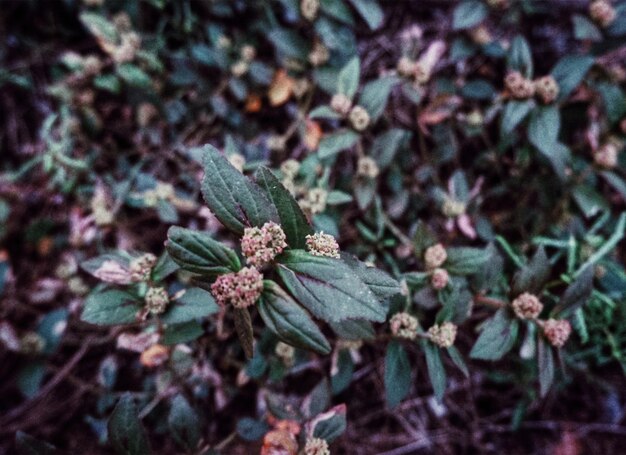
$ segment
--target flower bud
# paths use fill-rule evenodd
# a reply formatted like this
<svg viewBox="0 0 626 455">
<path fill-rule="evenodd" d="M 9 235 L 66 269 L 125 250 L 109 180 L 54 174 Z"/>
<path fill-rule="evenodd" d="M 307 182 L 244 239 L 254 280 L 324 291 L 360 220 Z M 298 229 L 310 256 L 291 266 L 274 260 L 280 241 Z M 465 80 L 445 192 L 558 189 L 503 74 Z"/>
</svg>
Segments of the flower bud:
<svg viewBox="0 0 626 455">
<path fill-rule="evenodd" d="M 473 42 L 480 46 L 486 45 L 492 42 L 493 38 L 488 28 L 484 25 L 480 25 L 472 29 L 468 32 Z"/>
<path fill-rule="evenodd" d="M 415 61 L 414 61 L 408 57 L 402 57 L 398 60 L 396 68 L 399 75 L 405 77 L 411 77 L 414 75 L 416 67 Z"/>
<path fill-rule="evenodd" d="M 246 308 L 254 304 L 260 296 L 263 290 L 263 276 L 255 267 L 243 267 L 239 272 L 225 274 L 218 277 L 211 287 L 211 292 L 220 305 L 232 304 L 236 308 Z"/>
<path fill-rule="evenodd" d="M 448 272 L 444 269 L 440 268 L 437 268 L 432 271 L 431 278 L 431 284 L 434 289 L 439 290 L 444 289 L 447 285 L 449 281 L 449 276 Z"/>
<path fill-rule="evenodd" d="M 306 440 L 304 451 L 304 455 L 330 455 L 330 452 L 328 444 L 325 439 L 311 437 Z"/>
<path fill-rule="evenodd" d="M 321 42 L 317 41 L 314 44 L 312 49 L 308 56 L 309 62 L 314 66 L 320 66 L 327 62 L 330 57 L 329 50 Z"/>
<path fill-rule="evenodd" d="M 320 6 L 319 0 L 301 0 L 300 5 L 300 10 L 303 17 L 307 20 L 311 22 L 315 20 L 318 14 Z"/>
<path fill-rule="evenodd" d="M 45 341 L 42 336 L 35 332 L 26 332 L 19 341 L 20 345 L 19 349 L 22 354 L 29 355 L 36 355 L 42 353 L 45 348 Z"/>
<path fill-rule="evenodd" d="M 439 267 L 444 264 L 447 259 L 447 253 L 443 245 L 440 243 L 427 248 L 424 254 L 424 260 L 426 268 L 430 270 L 435 269 Z"/>
<path fill-rule="evenodd" d="M 535 92 L 540 99 L 544 104 L 549 104 L 555 101 L 558 96 L 559 92 L 559 87 L 555 80 L 552 76 L 548 75 L 540 78 L 534 81 Z"/>
<path fill-rule="evenodd" d="M 301 208 L 308 211 L 312 214 L 320 213 L 325 210 L 328 193 L 325 189 L 321 188 L 314 188 L 309 190 L 307 194 L 305 199 L 299 201 Z"/>
<path fill-rule="evenodd" d="M 280 164 L 280 169 L 284 177 L 293 180 L 297 175 L 300 169 L 300 164 L 297 160 L 293 159 L 289 159 Z"/>
<path fill-rule="evenodd" d="M 454 199 L 449 197 L 446 197 L 441 208 L 443 214 L 448 217 L 453 218 L 464 214 L 467 208 L 465 203 Z"/>
<path fill-rule="evenodd" d="M 242 252 L 247 259 L 247 263 L 259 268 L 262 267 L 270 262 L 287 247 L 286 241 L 286 236 L 280 225 L 273 222 L 267 222 L 261 228 L 255 227 L 245 229 L 241 244 Z"/>
<path fill-rule="evenodd" d="M 393 315 L 390 321 L 391 334 L 395 337 L 413 340 L 417 337 L 418 320 L 413 316 L 406 312 L 401 312 Z"/>
<path fill-rule="evenodd" d="M 236 77 L 241 77 L 247 73 L 249 68 L 247 62 L 242 60 L 240 60 L 231 65 L 231 66 L 230 70 L 232 75 Z"/>
<path fill-rule="evenodd" d="M 608 169 L 611 169 L 617 166 L 618 160 L 618 149 L 616 144 L 612 142 L 608 142 L 600 147 L 593 153 L 593 157 L 596 164 L 601 167 Z"/>
<path fill-rule="evenodd" d="M 380 171 L 378 166 L 375 160 L 370 157 L 364 156 L 365 157 L 360 157 L 357 163 L 357 176 L 374 179 L 378 176 Z"/>
<path fill-rule="evenodd" d="M 282 361 L 284 365 L 288 367 L 292 366 L 294 362 L 295 348 L 281 341 L 282 342 L 278 342 L 275 348 L 275 353 Z"/>
<path fill-rule="evenodd" d="M 602 27 L 605 28 L 609 27 L 612 24 L 616 17 L 616 12 L 610 2 L 606 0 L 594 0 L 589 7 L 589 13 L 591 18 L 598 24 Z"/>
<path fill-rule="evenodd" d="M 166 290 L 162 287 L 150 287 L 146 293 L 145 298 L 145 306 L 148 311 L 153 314 L 159 314 L 163 313 L 166 309 L 169 302 L 169 297 Z"/>
<path fill-rule="evenodd" d="M 507 74 L 504 82 L 507 89 L 511 94 L 511 96 L 517 99 L 525 99 L 529 98 L 533 96 L 535 91 L 535 87 L 532 81 L 529 80 L 524 77 L 518 71 L 514 71 Z"/>
<path fill-rule="evenodd" d="M 543 305 L 535 295 L 534 295 L 527 292 L 520 295 L 512 301 L 512 305 L 514 312 L 519 319 L 536 319 L 543 309 Z"/>
<path fill-rule="evenodd" d="M 355 105 L 351 110 L 349 114 L 349 119 L 351 124 L 354 129 L 358 131 L 362 131 L 366 129 L 370 123 L 370 117 L 366 109 L 361 106 Z"/>
<path fill-rule="evenodd" d="M 549 319 L 543 323 L 543 331 L 544 335 L 552 346 L 560 348 L 566 343 L 571 333 L 571 324 L 566 320 L 561 320 Z"/>
<path fill-rule="evenodd" d="M 332 235 L 326 234 L 321 232 L 311 235 L 306 235 L 306 244 L 307 248 L 312 255 L 336 258 L 340 258 L 338 243 Z"/>
<path fill-rule="evenodd" d="M 253 46 L 249 45 L 244 45 L 241 50 L 240 54 L 242 59 L 247 62 L 251 61 L 255 58 L 256 54 L 256 50 Z"/>
<path fill-rule="evenodd" d="M 428 330 L 428 334 L 430 338 L 431 342 L 442 348 L 448 348 L 453 346 L 456 337 L 457 331 L 457 326 L 450 322 L 445 322 L 440 325 L 435 324 Z"/>
<path fill-rule="evenodd" d="M 344 94 L 338 93 L 332 96 L 330 105 L 333 110 L 342 116 L 348 115 L 352 106 L 352 100 Z"/>
<path fill-rule="evenodd" d="M 129 267 L 130 276 L 131 282 L 140 282 L 149 280 L 152 269 L 156 263 L 157 259 L 155 255 L 148 253 L 140 256 L 132 260 Z"/>
</svg>

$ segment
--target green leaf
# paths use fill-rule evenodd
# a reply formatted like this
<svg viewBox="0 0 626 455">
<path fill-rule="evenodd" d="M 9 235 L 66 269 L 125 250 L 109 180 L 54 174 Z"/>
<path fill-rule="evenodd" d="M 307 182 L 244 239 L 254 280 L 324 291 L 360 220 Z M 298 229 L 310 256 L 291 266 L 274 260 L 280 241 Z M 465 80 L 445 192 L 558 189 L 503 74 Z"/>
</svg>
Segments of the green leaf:
<svg viewBox="0 0 626 455">
<path fill-rule="evenodd" d="M 520 101 L 512 100 L 507 102 L 503 111 L 501 123 L 501 136 L 505 137 L 515 129 L 524 119 L 533 108 L 535 105 L 534 101 L 530 100 Z"/>
<path fill-rule="evenodd" d="M 311 430 L 313 437 L 324 439 L 329 443 L 331 443 L 345 431 L 347 422 L 346 421 L 346 407 L 344 403 L 339 405 L 335 406 L 328 411 L 317 416 L 310 423 Z"/>
<path fill-rule="evenodd" d="M 585 217 L 586 218 L 591 218 L 601 212 L 609 209 L 609 204 L 604 198 L 593 186 L 586 184 L 580 184 L 575 187 L 572 192 L 572 196 Z"/>
<path fill-rule="evenodd" d="M 344 129 L 324 136 L 321 140 L 318 147 L 318 155 L 320 159 L 324 159 L 334 155 L 341 151 L 353 147 L 359 138 L 359 134 L 351 130 Z"/>
<path fill-rule="evenodd" d="M 372 340 L 375 338 L 375 332 L 372 324 L 368 321 L 357 319 L 350 319 L 338 322 L 331 322 L 329 324 L 333 330 L 340 338 L 348 340 L 361 340 L 365 339 Z"/>
<path fill-rule="evenodd" d="M 384 382 L 387 406 L 392 409 L 399 404 L 408 394 L 410 390 L 411 380 L 411 368 L 408 357 L 405 350 L 398 341 L 393 340 L 388 345 L 385 357 Z"/>
<path fill-rule="evenodd" d="M 518 35 L 512 40 L 507 57 L 507 66 L 510 70 L 514 70 L 518 71 L 527 78 L 532 78 L 533 74 L 533 67 L 532 54 L 528 43 L 524 37 Z"/>
<path fill-rule="evenodd" d="M 438 401 L 441 402 L 445 393 L 446 383 L 446 374 L 441 357 L 440 350 L 437 346 L 430 342 L 424 342 L 423 347 L 426 359 L 429 378 L 434 391 L 434 394 Z"/>
<path fill-rule="evenodd" d="M 352 270 L 369 288 L 380 300 L 384 300 L 394 296 L 401 292 L 400 283 L 384 271 L 375 267 L 370 267 L 351 254 L 342 252 L 341 258 Z"/>
<path fill-rule="evenodd" d="M 217 149 L 210 145 L 204 145 L 204 168 L 205 172 L 202 184 L 202 193 L 208 206 L 218 219 L 229 229 L 238 234 L 242 234 L 246 226 L 260 226 L 269 221 L 279 222 L 276 209 L 267 198 L 265 194 L 258 186 L 235 169 Z"/>
<path fill-rule="evenodd" d="M 308 52 L 310 52 L 311 46 L 305 39 L 293 30 L 277 28 L 268 33 L 268 38 L 272 41 L 278 52 L 282 54 L 286 57 L 291 57 L 303 61 L 307 61 Z"/>
<path fill-rule="evenodd" d="M 221 243 L 213 239 L 210 234 L 180 227 L 174 226 L 168 230 L 168 239 L 165 245 L 170 257 L 183 269 L 194 273 L 210 275 L 214 275 L 223 274 L 240 270 L 241 266 L 238 256 L 233 250 L 225 246 Z"/>
<path fill-rule="evenodd" d="M 351 383 L 354 371 L 354 363 L 350 351 L 347 349 L 341 349 L 336 354 L 336 362 L 334 363 L 334 367 L 331 372 L 331 385 L 332 393 L 336 395 L 344 391 Z"/>
<path fill-rule="evenodd" d="M 184 290 L 183 294 L 170 302 L 166 313 L 162 316 L 161 321 L 167 324 L 178 324 L 187 322 L 202 318 L 218 312 L 219 308 L 215 302 L 212 295 L 206 290 L 198 288 L 191 288 Z"/>
<path fill-rule="evenodd" d="M 572 20 L 574 27 L 574 37 L 579 40 L 600 41 L 602 40 L 602 33 L 594 23 L 585 16 L 574 14 Z"/>
<path fill-rule="evenodd" d="M 174 261 L 172 259 L 167 252 L 164 252 L 159 258 L 157 262 L 153 268 L 151 275 L 151 280 L 158 282 L 163 281 L 167 277 L 178 270 L 179 268 L 178 264 Z"/>
<path fill-rule="evenodd" d="M 559 100 L 564 100 L 580 84 L 591 67 L 594 63 L 594 58 L 588 55 L 569 55 L 560 59 L 554 67 L 551 72 L 559 87 Z"/>
<path fill-rule="evenodd" d="M 592 265 L 586 267 L 568 287 L 565 291 L 559 303 L 555 308 L 553 312 L 554 314 L 558 314 L 560 318 L 566 318 L 571 316 L 576 310 L 580 308 L 588 302 L 591 296 L 593 290 L 594 268 Z"/>
<path fill-rule="evenodd" d="M 471 0 L 467 1 L 464 1 L 457 6 L 456 7 L 453 12 L 453 30 L 459 30 L 471 28 L 481 23 L 488 15 L 488 10 L 485 4 L 476 0 Z"/>
<path fill-rule="evenodd" d="M 38 326 L 37 332 L 45 341 L 45 346 L 44 353 L 49 355 L 53 353 L 59 345 L 67 325 L 68 311 L 66 308 L 61 308 L 47 313 L 42 319 Z"/>
<path fill-rule="evenodd" d="M 454 275 L 470 275 L 478 272 L 488 260 L 491 252 L 484 248 L 461 247 L 447 248 L 447 259 L 444 265 L 445 269 L 450 273 Z"/>
<path fill-rule="evenodd" d="M 152 80 L 149 75 L 145 73 L 142 69 L 135 65 L 130 63 L 125 63 L 120 65 L 116 69 L 117 75 L 125 82 L 130 85 L 136 87 L 145 88 L 149 88 L 152 84 Z"/>
<path fill-rule="evenodd" d="M 290 248 L 299 249 L 305 248 L 306 244 L 306 236 L 313 233 L 312 229 L 300 207 L 295 199 L 270 170 L 265 167 L 260 167 L 255 174 L 255 178 L 257 183 L 264 191 L 277 210 L 281 226 L 287 238 L 287 243 Z"/>
<path fill-rule="evenodd" d="M 364 86 L 360 95 L 358 104 L 365 108 L 369 114 L 372 122 L 378 119 L 384 111 L 387 104 L 389 95 L 393 86 L 398 80 L 392 76 L 388 76 L 369 82 Z"/>
<path fill-rule="evenodd" d="M 309 112 L 308 117 L 311 119 L 321 118 L 324 119 L 340 119 L 341 115 L 335 111 L 329 106 L 323 105 L 316 108 Z"/>
<path fill-rule="evenodd" d="M 371 30 L 376 30 L 382 25 L 384 18 L 384 14 L 382 9 L 376 0 L 351 0 L 351 2 L 355 8 L 368 25 Z"/>
<path fill-rule="evenodd" d="M 17 450 L 21 455 L 58 455 L 62 453 L 54 446 L 43 441 L 39 440 L 28 434 L 18 430 L 15 436 L 15 442 Z"/>
<path fill-rule="evenodd" d="M 492 360 L 499 360 L 512 348 L 516 340 L 519 328 L 518 321 L 510 318 L 505 309 L 499 309 L 495 315 L 484 323 L 482 331 L 478 339 L 474 345 L 470 353 L 470 357 L 475 359 Z"/>
<path fill-rule="evenodd" d="M 410 139 L 412 134 L 410 131 L 398 128 L 391 128 L 375 138 L 370 149 L 370 155 L 374 158 L 381 169 L 387 168 L 394 160 L 397 153 Z"/>
<path fill-rule="evenodd" d="M 511 294 L 515 297 L 524 292 L 528 292 L 532 294 L 538 294 L 549 277 L 551 269 L 551 266 L 542 245 L 537 250 L 529 264 L 514 274 Z"/>
<path fill-rule="evenodd" d="M 354 24 L 354 18 L 350 10 L 345 3 L 341 0 L 320 0 L 320 7 L 323 12 L 332 17 L 348 25 L 353 26 Z"/>
<path fill-rule="evenodd" d="M 81 316 L 81 320 L 94 324 L 101 325 L 109 325 L 126 324 L 135 322 L 138 311 L 141 309 L 141 303 L 136 296 L 124 291 L 118 290 L 106 290 L 92 293 L 86 298 L 83 311 Z"/>
<path fill-rule="evenodd" d="M 131 394 L 126 392 L 120 399 L 113 411 L 108 421 L 108 434 L 110 443 L 112 444 L 117 453 L 127 455 L 145 455 L 151 453 L 149 442 L 145 430 L 138 417 L 138 413 Z"/>
<path fill-rule="evenodd" d="M 337 93 L 343 94 L 352 99 L 356 93 L 359 84 L 360 70 L 360 61 L 358 57 L 354 57 L 340 70 L 337 81 Z"/>
<path fill-rule="evenodd" d="M 278 272 L 290 292 L 310 311 L 318 317 L 326 321 L 336 322 L 351 318 L 384 322 L 386 314 L 385 309 L 378 301 L 374 294 L 344 262 L 338 259 L 316 256 L 300 250 L 291 250 L 279 256 Z"/>
<path fill-rule="evenodd" d="M 180 324 L 169 325 L 165 328 L 159 342 L 165 345 L 173 345 L 187 343 L 200 337 L 205 333 L 201 323 L 195 320 L 189 322 Z"/>
<path fill-rule="evenodd" d="M 469 371 L 466 364 L 457 348 L 454 346 L 450 346 L 452 347 L 447 348 L 448 353 L 450 357 L 453 362 L 457 367 L 463 373 L 465 377 L 469 377 Z"/>
<path fill-rule="evenodd" d="M 246 417 L 237 421 L 236 428 L 238 435 L 243 439 L 247 441 L 256 441 L 261 439 L 270 429 L 268 425 L 263 421 L 262 421 Z"/>
<path fill-rule="evenodd" d="M 553 382 L 555 372 L 553 351 L 551 347 L 547 344 L 543 338 L 539 337 L 538 342 L 538 353 L 537 357 L 540 387 L 540 393 L 541 397 L 545 397 Z"/>
<path fill-rule="evenodd" d="M 179 394 L 173 398 L 168 418 L 168 424 L 170 432 L 177 443 L 184 449 L 189 452 L 197 447 L 201 437 L 201 433 L 200 420 L 198 415 L 190 405 L 183 395 Z"/>
<path fill-rule="evenodd" d="M 558 107 L 554 106 L 542 106 L 534 110 L 531 115 L 528 127 L 528 139 L 536 148 L 549 154 L 554 144 L 557 143 L 560 127 L 560 116 Z"/>
<path fill-rule="evenodd" d="M 115 25 L 110 21 L 101 15 L 96 13 L 84 12 L 80 14 L 80 20 L 93 36 L 102 41 L 113 44 L 116 44 L 119 37 Z"/>
<path fill-rule="evenodd" d="M 260 315 L 269 329 L 285 342 L 296 347 L 312 350 L 321 354 L 328 354 L 332 348 L 320 330 L 310 317 L 307 312 L 303 309 L 278 285 L 271 281 L 265 281 L 265 287 L 262 297 L 257 306 Z"/>
<path fill-rule="evenodd" d="M 28 362 L 19 369 L 16 380 L 19 391 L 27 398 L 31 398 L 35 397 L 41 388 L 46 371 L 46 366 L 44 360 L 33 360 Z"/>
<path fill-rule="evenodd" d="M 496 93 L 496 89 L 492 84 L 487 81 L 483 79 L 477 79 L 475 80 L 467 81 L 462 88 L 461 92 L 463 96 L 468 99 L 483 100 L 490 100 L 494 97 Z"/>
</svg>

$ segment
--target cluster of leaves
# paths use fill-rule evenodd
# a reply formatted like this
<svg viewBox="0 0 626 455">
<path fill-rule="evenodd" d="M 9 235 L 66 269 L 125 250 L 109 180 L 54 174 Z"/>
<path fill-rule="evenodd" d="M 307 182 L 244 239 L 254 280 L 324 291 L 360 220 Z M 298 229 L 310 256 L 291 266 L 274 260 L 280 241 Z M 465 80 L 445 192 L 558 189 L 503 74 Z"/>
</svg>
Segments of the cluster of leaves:
<svg viewBox="0 0 626 455">
<path fill-rule="evenodd" d="M 445 408 L 448 377 L 468 382 L 475 374 L 519 391 L 512 419 L 518 425 L 541 396 L 558 392 L 582 370 L 591 377 L 618 363 L 626 372 L 626 333 L 620 323 L 626 303 L 623 238 L 626 227 L 626 98 L 623 56 L 626 2 L 614 2 L 610 24 L 602 21 L 585 5 L 523 1 L 467 0 L 439 4 L 408 2 L 381 5 L 375 0 L 302 0 L 181 2 L 84 0 L 50 8 L 51 18 L 72 17 L 73 21 L 51 20 L 50 31 L 61 48 L 38 79 L 33 64 L 20 64 L 19 50 L 30 50 L 27 38 L 1 54 L 0 87 L 3 104 L 24 93 L 44 101 L 32 141 L 17 147 L 22 131 L 0 137 L 15 153 L 0 167 L 0 291 L 13 300 L 38 303 L 36 311 L 8 305 L 0 323 L 0 342 L 20 363 L 13 382 L 26 401 L 36 403 L 56 384 L 50 366 L 67 354 L 67 344 L 86 336 L 85 351 L 105 343 L 108 353 L 97 360 L 97 396 L 83 420 L 99 443 L 122 453 L 150 453 L 159 438 L 187 453 L 229 452 L 235 433 L 242 444 L 262 441 L 262 453 L 271 454 L 278 439 L 286 453 L 296 453 L 311 437 L 333 442 L 350 424 L 349 413 L 363 398 L 352 397 L 357 379 L 365 376 L 385 400 L 368 397 L 368 406 L 397 410 L 408 396 L 433 396 Z M 277 223 L 285 233 L 287 248 L 263 269 L 263 290 L 252 308 L 218 306 L 210 287 L 219 276 L 239 272 L 246 262 L 238 243 L 246 230 L 269 222 Z M 317 256 L 308 251 L 306 237 L 318 231 L 334 236 L 341 246 L 340 258 Z M 565 346 L 555 345 L 544 331 L 545 321 L 566 321 L 574 329 Z M 28 206 L 46 209 L 32 219 L 19 204 L 20 192 L 41 181 L 47 187 Z M 527 293 L 541 301 L 539 315 L 521 318 L 513 302 Z M 17 433 L 16 443 L 22 450 L 46 454 L 54 449 L 25 433 Z M 160 255 L 138 280 L 128 278 L 146 251 Z M 416 327 L 401 337 L 391 322 L 399 314 L 416 320 Z M 427 250 L 442 243 L 447 257 L 433 269 L 426 257 Z M 552 100 L 534 92 L 546 77 L 559 88 Z M 446 323 L 459 335 L 445 343 L 432 334 Z M 534 89 L 524 95 L 506 80 L 515 73 Z M 148 301 L 156 289 L 168 303 L 156 311 Z M 32 13 L 35 3 L 15 6 L 14 17 Z M 252 401 L 245 387 L 252 382 L 260 392 Z M 23 124 L 16 109 L 7 125 Z M 10 429 L 16 414 L 0 420 Z M 76 264 L 103 284 L 81 274 Z M 303 371 L 313 379 L 300 382 Z"/>
</svg>

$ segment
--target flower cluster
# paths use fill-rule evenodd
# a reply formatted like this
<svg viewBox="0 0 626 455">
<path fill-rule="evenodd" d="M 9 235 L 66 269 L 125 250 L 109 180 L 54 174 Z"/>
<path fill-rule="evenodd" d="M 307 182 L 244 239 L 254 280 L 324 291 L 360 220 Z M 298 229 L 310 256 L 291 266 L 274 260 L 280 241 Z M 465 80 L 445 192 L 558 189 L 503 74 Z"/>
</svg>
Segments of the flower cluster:
<svg viewBox="0 0 626 455">
<path fill-rule="evenodd" d="M 162 287 L 150 287 L 146 293 L 145 298 L 144 296 L 146 310 L 153 314 L 159 314 L 163 313 L 166 309 L 169 302 L 169 297 L 167 291 Z"/>
<path fill-rule="evenodd" d="M 218 277 L 211 287 L 211 292 L 220 305 L 232 304 L 236 308 L 246 308 L 254 304 L 260 296 L 263 290 L 263 276 L 255 267 L 243 267 L 239 272 L 225 274 Z"/>
<path fill-rule="evenodd" d="M 417 335 L 418 321 L 414 316 L 406 312 L 401 312 L 394 314 L 390 320 L 390 326 L 393 337 L 403 338 L 411 340 L 415 339 Z"/>
<path fill-rule="evenodd" d="M 303 17 L 307 20 L 311 22 L 315 20 L 318 14 L 320 6 L 319 0 L 302 0 L 300 4 L 300 10 Z"/>
<path fill-rule="evenodd" d="M 566 320 L 561 320 L 549 319 L 543 323 L 543 331 L 544 335 L 551 345 L 558 348 L 563 347 L 570 335 L 572 330 L 570 323 Z"/>
<path fill-rule="evenodd" d="M 449 281 L 449 275 L 447 270 L 441 268 L 437 268 L 432 271 L 431 276 L 431 284 L 434 289 L 439 290 L 444 289 L 447 285 Z"/>
<path fill-rule="evenodd" d="M 147 281 L 150 277 L 152 269 L 157 262 L 157 258 L 153 254 L 147 253 L 132 260 L 129 267 L 130 278 L 132 282 L 140 282 Z"/>
<path fill-rule="evenodd" d="M 310 253 L 317 256 L 322 256 L 334 258 L 340 258 L 338 243 L 332 235 L 326 234 L 320 232 L 312 235 L 306 235 L 306 246 Z"/>
<path fill-rule="evenodd" d="M 535 93 L 535 86 L 532 80 L 525 78 L 519 71 L 514 71 L 507 74 L 504 81 L 507 89 L 511 94 L 513 98 L 520 99 L 525 99 L 533 97 Z"/>
<path fill-rule="evenodd" d="M 330 106 L 334 111 L 342 116 L 348 115 L 352 106 L 352 102 L 350 98 L 344 94 L 338 93 L 331 98 Z"/>
<path fill-rule="evenodd" d="M 306 194 L 305 198 L 298 200 L 298 202 L 301 208 L 313 214 L 320 213 L 325 211 L 328 194 L 327 190 L 320 188 L 311 188 Z"/>
<path fill-rule="evenodd" d="M 610 2 L 606 0 L 594 0 L 589 7 L 589 13 L 591 18 L 599 25 L 604 28 L 609 27 L 614 21 L 616 17 L 616 12 Z"/>
<path fill-rule="evenodd" d="M 543 305 L 535 295 L 525 292 L 513 300 L 512 305 L 515 315 L 521 319 L 536 319 L 543 309 Z"/>
<path fill-rule="evenodd" d="M 548 75 L 537 79 L 534 81 L 534 85 L 536 93 L 539 99 L 545 104 L 549 104 L 555 101 L 558 96 L 559 92 L 559 87 L 556 81 L 552 76 Z"/>
<path fill-rule="evenodd" d="M 369 126 L 370 122 L 370 118 L 369 114 L 366 109 L 359 105 L 356 105 L 350 110 L 349 117 L 350 122 L 353 128 L 358 131 L 363 131 Z"/>
<path fill-rule="evenodd" d="M 442 244 L 436 244 L 426 249 L 424 256 L 424 260 L 426 268 L 430 270 L 442 266 L 447 259 L 447 254 L 445 249 Z"/>
<path fill-rule="evenodd" d="M 304 451 L 304 455 L 330 455 L 330 452 L 327 441 L 323 439 L 311 437 L 306 440 Z"/>
<path fill-rule="evenodd" d="M 430 340 L 439 347 L 446 348 L 453 346 L 456 337 L 457 331 L 457 326 L 450 322 L 445 322 L 439 325 L 436 324 L 429 328 L 428 333 Z"/>
<path fill-rule="evenodd" d="M 595 163 L 599 166 L 608 169 L 612 169 L 617 165 L 618 161 L 618 149 L 616 145 L 612 142 L 608 142 L 600 147 L 594 151 L 593 156 Z"/>
<path fill-rule="evenodd" d="M 253 266 L 260 268 L 264 266 L 270 262 L 287 247 L 285 234 L 280 225 L 270 221 L 264 224 L 261 228 L 255 227 L 245 229 L 241 244 L 242 252 L 247 259 L 247 263 Z"/>
<path fill-rule="evenodd" d="M 365 156 L 358 158 L 357 167 L 357 176 L 363 177 L 371 179 L 375 179 L 379 174 L 380 170 L 375 160 L 370 157 Z"/>
</svg>

